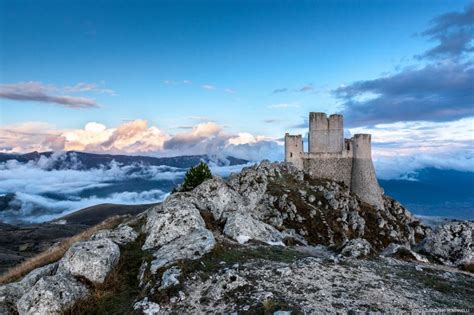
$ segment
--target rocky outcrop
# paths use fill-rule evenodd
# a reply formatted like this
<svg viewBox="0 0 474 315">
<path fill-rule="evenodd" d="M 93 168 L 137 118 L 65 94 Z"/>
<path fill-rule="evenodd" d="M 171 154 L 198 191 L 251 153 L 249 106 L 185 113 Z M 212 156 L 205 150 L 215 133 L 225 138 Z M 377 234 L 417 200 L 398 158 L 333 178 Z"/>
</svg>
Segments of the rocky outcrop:
<svg viewBox="0 0 474 315">
<path fill-rule="evenodd" d="M 372 252 L 373 252 L 372 247 L 368 241 L 367 240 L 358 238 L 359 239 L 354 239 L 347 242 L 344 246 L 341 251 L 341 255 L 347 257 L 360 258 L 369 256 Z"/>
<path fill-rule="evenodd" d="M 448 265 L 464 267 L 469 269 L 474 270 L 474 244 L 473 240 L 474 234 L 474 222 L 452 222 L 438 227 L 435 231 L 428 235 L 421 245 L 421 250 L 443 263 Z"/>
<path fill-rule="evenodd" d="M 18 300 L 16 304 L 19 315 L 28 314 L 42 314 L 46 315 L 53 314 L 61 314 L 64 309 L 73 305 L 73 303 L 82 298 L 85 297 L 88 291 L 87 287 L 71 276 L 66 274 L 59 273 L 53 276 L 47 276 L 42 278 Z"/>
<path fill-rule="evenodd" d="M 151 263 L 150 271 L 155 274 L 159 268 L 165 267 L 179 260 L 189 259 L 192 260 L 198 259 L 213 249 L 215 245 L 215 239 L 212 233 L 206 229 L 200 229 L 192 232 L 187 235 L 182 236 L 163 246 L 153 253 L 154 259 Z"/>
<path fill-rule="evenodd" d="M 397 258 L 403 260 L 409 260 L 422 262 L 427 263 L 429 262 L 426 258 L 410 249 L 410 248 L 404 245 L 397 244 L 391 243 L 381 254 L 381 256 L 388 257 L 392 257 Z"/>
<path fill-rule="evenodd" d="M 396 200 L 384 196 L 384 207 L 375 208 L 363 202 L 343 184 L 312 177 L 289 164 L 264 162 L 245 169 L 226 180 L 215 178 L 206 181 L 192 191 L 171 194 L 164 202 L 135 217 L 128 218 L 116 228 L 97 232 L 88 240 L 74 244 L 57 263 L 34 270 L 20 281 L 0 287 L 0 313 L 41 314 L 58 314 L 82 298 L 87 309 L 88 292 L 94 291 L 94 297 L 115 296 L 118 292 L 108 287 L 114 280 L 129 299 L 123 313 L 141 312 L 145 314 L 196 313 L 283 313 L 361 312 L 372 311 L 377 312 L 410 311 L 428 307 L 453 306 L 466 307 L 474 285 L 472 278 L 450 268 L 438 273 L 436 267 L 428 271 L 430 263 L 415 250 L 425 236 L 421 247 L 426 254 L 440 262 L 453 266 L 464 266 L 472 262 L 472 222 L 455 222 L 432 232 L 421 224 Z M 455 288 L 456 293 L 435 291 L 441 286 L 433 286 L 433 277 L 444 286 Z M 113 271 L 114 277 L 106 279 Z"/>
<path fill-rule="evenodd" d="M 237 213 L 229 217 L 227 220 L 223 231 L 225 235 L 237 241 L 242 244 L 247 242 L 249 240 L 257 240 L 272 245 L 283 245 L 283 237 L 280 232 L 270 225 L 255 219 L 248 215 Z"/>
<path fill-rule="evenodd" d="M 102 230 L 98 232 L 92 236 L 91 240 L 110 239 L 115 243 L 119 245 L 125 245 L 135 241 L 138 235 L 133 228 L 128 225 L 124 224 L 113 230 Z"/>
<path fill-rule="evenodd" d="M 62 272 L 68 273 L 78 277 L 83 277 L 94 283 L 102 283 L 115 265 L 117 264 L 120 256 L 120 251 L 118 246 L 109 239 L 101 239 L 95 240 L 75 243 L 65 254 L 59 263 L 58 269 Z"/>
<path fill-rule="evenodd" d="M 198 210 L 195 205 L 195 197 L 186 193 L 176 193 L 166 199 L 162 206 L 156 207 L 149 212 L 146 227 L 147 237 L 142 249 L 152 249 L 166 244 L 180 237 L 189 234 L 194 230 L 205 229 L 205 223 Z"/>
</svg>

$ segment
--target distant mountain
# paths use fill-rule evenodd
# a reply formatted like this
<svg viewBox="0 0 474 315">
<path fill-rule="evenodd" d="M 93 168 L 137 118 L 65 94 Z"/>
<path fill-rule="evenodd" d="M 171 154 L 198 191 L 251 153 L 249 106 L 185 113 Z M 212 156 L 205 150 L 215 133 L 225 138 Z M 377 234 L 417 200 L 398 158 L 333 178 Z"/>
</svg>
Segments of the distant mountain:
<svg viewBox="0 0 474 315">
<path fill-rule="evenodd" d="M 436 216 L 467 219 L 474 219 L 474 172 L 463 172 L 452 170 L 442 170 L 434 168 L 426 168 L 417 171 L 416 180 L 379 180 L 380 185 L 384 188 L 386 194 L 396 198 L 406 206 L 415 214 L 422 215 Z"/>
<path fill-rule="evenodd" d="M 160 157 L 140 156 L 122 155 L 100 154 L 70 151 L 55 155 L 54 152 L 34 152 L 23 154 L 10 154 L 0 153 L 0 163 L 10 160 L 16 160 L 22 163 L 26 163 L 30 161 L 37 161 L 43 157 L 49 159 L 44 167 L 52 169 L 81 169 L 85 170 L 99 167 L 108 164 L 113 161 L 123 164 L 128 165 L 136 163 L 141 163 L 147 165 L 157 166 L 161 165 L 180 168 L 188 168 L 196 165 L 201 161 L 208 163 L 213 163 L 219 166 L 234 165 L 240 165 L 248 163 L 249 161 L 229 156 L 223 158 L 214 156 L 204 155 L 197 155 L 170 157 Z"/>
</svg>

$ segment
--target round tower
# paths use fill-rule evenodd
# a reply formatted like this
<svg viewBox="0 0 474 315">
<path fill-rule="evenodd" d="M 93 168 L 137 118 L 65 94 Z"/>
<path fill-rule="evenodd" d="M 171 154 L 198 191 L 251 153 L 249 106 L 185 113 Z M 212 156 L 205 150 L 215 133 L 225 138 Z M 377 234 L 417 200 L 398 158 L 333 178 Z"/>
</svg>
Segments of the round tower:
<svg viewBox="0 0 474 315">
<path fill-rule="evenodd" d="M 383 205 L 382 190 L 378 184 L 371 156 L 371 134 L 356 134 L 353 138 L 353 163 L 352 167 L 351 190 L 360 197 L 361 200 L 378 208 L 383 209 Z"/>
</svg>

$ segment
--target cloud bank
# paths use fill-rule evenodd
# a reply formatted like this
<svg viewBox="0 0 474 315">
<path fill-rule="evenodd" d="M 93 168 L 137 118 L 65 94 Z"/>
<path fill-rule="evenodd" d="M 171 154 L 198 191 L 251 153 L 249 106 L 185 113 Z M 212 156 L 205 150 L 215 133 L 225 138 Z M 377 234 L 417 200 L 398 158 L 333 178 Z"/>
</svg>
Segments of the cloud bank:
<svg viewBox="0 0 474 315">
<path fill-rule="evenodd" d="M 37 161 L 22 163 L 12 160 L 0 164 L 0 196 L 9 193 L 15 193 L 16 197 L 7 209 L 0 212 L 0 221 L 9 223 L 34 222 L 41 222 L 53 219 L 86 207 L 103 203 L 136 204 L 155 203 L 163 200 L 171 189 L 183 179 L 186 169 L 163 166 L 154 166 L 139 164 L 124 165 L 113 161 L 96 169 L 81 170 L 80 165 L 76 165 L 74 159 L 66 168 L 58 170 L 49 168 L 51 164 L 62 157 L 61 153 L 57 153 L 48 158 L 43 156 Z M 227 176 L 232 172 L 236 172 L 246 165 L 220 166 L 211 162 L 210 166 L 213 174 L 220 176 Z"/>
<path fill-rule="evenodd" d="M 269 158 L 273 160 L 281 160 L 283 156 L 283 147 L 277 140 L 267 136 L 255 135 L 248 133 L 231 134 L 226 132 L 222 126 L 214 122 L 205 122 L 190 126 L 183 132 L 172 135 L 155 126 L 150 126 L 146 120 L 139 119 L 124 123 L 115 128 L 111 128 L 96 122 L 90 122 L 82 129 L 71 129 L 61 130 L 44 123 L 32 122 L 0 127 L 0 152 L 7 153 L 24 153 L 34 151 L 83 151 L 99 153 L 128 154 L 141 154 L 159 156 L 170 156 L 204 154 L 224 156 L 229 155 L 244 159 L 257 161 L 263 158 Z"/>
</svg>

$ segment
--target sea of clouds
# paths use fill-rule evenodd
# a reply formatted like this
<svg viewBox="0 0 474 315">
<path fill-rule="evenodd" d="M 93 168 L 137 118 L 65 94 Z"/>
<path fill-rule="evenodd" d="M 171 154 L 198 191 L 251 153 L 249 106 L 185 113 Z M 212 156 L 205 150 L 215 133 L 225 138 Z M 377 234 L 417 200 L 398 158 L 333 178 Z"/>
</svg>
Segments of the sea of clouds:
<svg viewBox="0 0 474 315">
<path fill-rule="evenodd" d="M 11 193 L 15 193 L 15 198 L 7 209 L 0 211 L 0 221 L 7 223 L 35 223 L 48 221 L 86 207 L 104 203 L 131 204 L 143 204 L 160 202 L 165 199 L 171 188 L 180 183 L 187 169 L 164 166 L 153 166 L 141 164 L 123 165 L 113 161 L 100 167 L 87 170 L 81 169 L 72 163 L 67 169 L 51 169 L 50 165 L 57 156 L 53 156 L 49 158 L 43 157 L 37 161 L 31 161 L 27 163 L 21 163 L 15 160 L 10 160 L 0 164 L 0 196 Z M 239 171 L 246 165 L 220 166 L 210 163 L 213 174 L 226 178 L 230 173 Z M 133 187 L 139 183 L 140 187 Z"/>
</svg>

